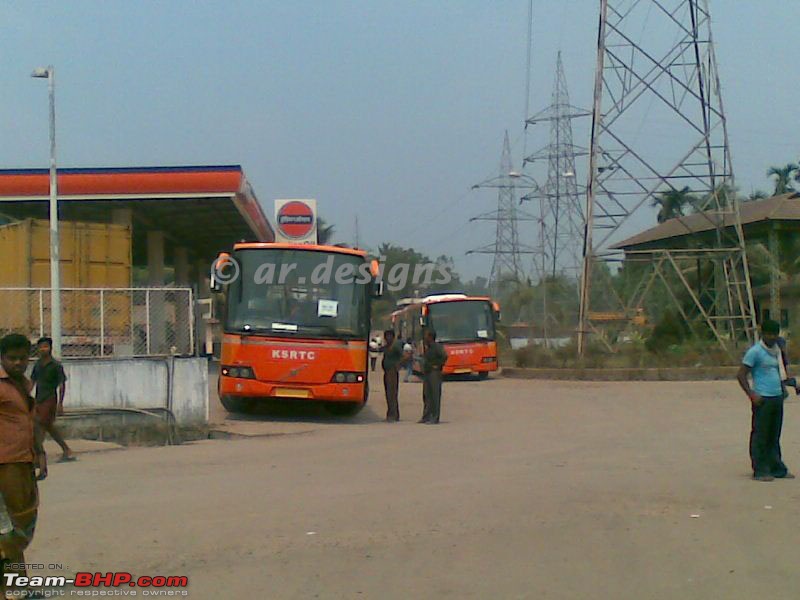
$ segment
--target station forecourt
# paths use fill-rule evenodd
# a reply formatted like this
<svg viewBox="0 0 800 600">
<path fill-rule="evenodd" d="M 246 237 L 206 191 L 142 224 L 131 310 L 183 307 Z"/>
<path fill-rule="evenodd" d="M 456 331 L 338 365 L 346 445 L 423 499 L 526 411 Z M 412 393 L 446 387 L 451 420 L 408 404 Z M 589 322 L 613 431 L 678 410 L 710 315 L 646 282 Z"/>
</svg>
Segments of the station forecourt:
<svg viewBox="0 0 800 600">
<path fill-rule="evenodd" d="M 268 242 L 274 240 L 274 231 L 241 167 L 237 165 L 101 168 L 66 168 L 58 170 L 59 223 L 63 225 L 70 223 L 101 223 L 129 227 L 131 271 L 145 269 L 146 287 L 161 288 L 168 284 L 166 275 L 168 267 L 174 268 L 174 286 L 194 289 L 195 305 L 209 297 L 208 280 L 211 264 L 219 252 L 230 249 L 233 244 L 242 240 Z M 1 169 L 0 174 L 0 214 L 6 222 L 33 219 L 47 221 L 49 213 L 49 171 L 45 169 Z M 198 318 L 193 350 L 204 352 L 202 320 Z M 149 353 L 156 354 L 170 352 L 162 345 L 154 344 Z M 63 255 L 64 242 L 62 238 L 62 287 L 66 287 L 63 277 L 65 259 Z M 0 281 L 0 287 L 9 287 L 20 282 Z"/>
</svg>

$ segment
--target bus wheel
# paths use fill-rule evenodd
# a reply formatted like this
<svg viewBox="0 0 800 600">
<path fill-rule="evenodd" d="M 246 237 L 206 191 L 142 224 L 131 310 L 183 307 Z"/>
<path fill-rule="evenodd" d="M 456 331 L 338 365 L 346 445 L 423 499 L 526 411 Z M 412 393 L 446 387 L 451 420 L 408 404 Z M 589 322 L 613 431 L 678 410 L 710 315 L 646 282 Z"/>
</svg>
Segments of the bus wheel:
<svg viewBox="0 0 800 600">
<path fill-rule="evenodd" d="M 355 402 L 330 402 L 325 404 L 325 408 L 331 415 L 338 416 L 355 416 L 363 407 L 365 403 Z"/>
<path fill-rule="evenodd" d="M 245 413 L 252 410 L 252 401 L 248 398 L 244 398 L 224 395 L 219 397 L 223 406 L 228 412 L 235 413 Z"/>
<path fill-rule="evenodd" d="M 482 381 L 485 380 L 487 380 L 489 376 L 489 372 L 480 372 L 478 375 L 478 379 Z"/>
</svg>

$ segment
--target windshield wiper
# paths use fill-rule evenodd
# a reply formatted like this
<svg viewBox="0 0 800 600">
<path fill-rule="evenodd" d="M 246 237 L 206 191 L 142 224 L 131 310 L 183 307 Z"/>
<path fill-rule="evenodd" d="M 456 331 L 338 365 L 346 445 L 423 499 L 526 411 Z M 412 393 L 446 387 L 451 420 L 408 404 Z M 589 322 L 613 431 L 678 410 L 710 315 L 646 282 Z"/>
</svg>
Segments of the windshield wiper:
<svg viewBox="0 0 800 600">
<path fill-rule="evenodd" d="M 271 330 L 265 327 L 255 327 L 250 325 L 244 324 L 246 325 L 240 326 L 237 328 L 239 332 L 246 334 L 253 333 L 267 333 Z"/>
</svg>

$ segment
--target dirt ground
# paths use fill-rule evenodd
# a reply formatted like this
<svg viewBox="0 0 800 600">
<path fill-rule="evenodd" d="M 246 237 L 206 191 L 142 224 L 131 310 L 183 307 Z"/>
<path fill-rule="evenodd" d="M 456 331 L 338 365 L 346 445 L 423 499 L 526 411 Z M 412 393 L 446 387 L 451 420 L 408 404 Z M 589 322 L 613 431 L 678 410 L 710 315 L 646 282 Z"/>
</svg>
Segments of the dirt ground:
<svg viewBox="0 0 800 600">
<path fill-rule="evenodd" d="M 751 482 L 746 445 L 749 423 L 748 403 L 733 383 L 568 383 L 494 379 L 487 382 L 446 382 L 441 426 L 418 425 L 420 384 L 401 386 L 401 423 L 383 424 L 383 394 L 374 393 L 370 406 L 352 421 L 335 421 L 315 413 L 284 415 L 276 422 L 281 435 L 229 441 L 212 440 L 178 446 L 85 454 L 77 464 L 55 464 L 43 487 L 39 526 L 28 562 L 63 563 L 65 572 L 125 570 L 138 575 L 188 575 L 191 598 L 365 598 L 706 599 L 796 598 L 800 587 L 799 563 L 800 481 Z M 787 403 L 784 439 L 785 462 L 800 471 L 800 427 L 797 400 Z M 264 417 L 231 421 L 253 435 L 275 432 L 276 423 Z"/>
</svg>

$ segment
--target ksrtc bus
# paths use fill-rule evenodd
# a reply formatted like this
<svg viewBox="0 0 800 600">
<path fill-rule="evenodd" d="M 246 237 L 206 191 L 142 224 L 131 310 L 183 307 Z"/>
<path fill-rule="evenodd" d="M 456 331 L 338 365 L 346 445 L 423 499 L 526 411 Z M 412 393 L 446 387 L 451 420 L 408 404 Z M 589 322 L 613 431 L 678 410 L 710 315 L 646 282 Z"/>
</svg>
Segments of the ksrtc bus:
<svg viewBox="0 0 800 600">
<path fill-rule="evenodd" d="M 371 298 L 380 295 L 377 262 L 368 260 L 366 252 L 346 247 L 271 243 L 241 243 L 235 245 L 231 254 L 220 255 L 212 273 L 212 287 L 225 294 L 222 343 L 218 389 L 221 402 L 230 411 L 246 411 L 265 399 L 290 399 L 322 402 L 334 414 L 353 414 L 359 410 L 368 400 L 367 348 L 371 316 Z M 223 286 L 215 273 L 238 273 L 238 277 Z"/>
<path fill-rule="evenodd" d="M 437 340 L 444 345 L 449 358 L 443 370 L 443 375 L 473 375 L 483 379 L 499 368 L 496 335 L 496 324 L 500 319 L 500 306 L 488 297 L 469 296 L 465 294 L 440 294 L 418 299 L 406 299 L 397 303 L 399 307 L 392 315 L 393 328 L 401 340 L 412 340 L 417 356 L 422 354 L 422 337 L 424 328 L 430 326 L 437 332 Z"/>
</svg>

